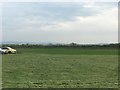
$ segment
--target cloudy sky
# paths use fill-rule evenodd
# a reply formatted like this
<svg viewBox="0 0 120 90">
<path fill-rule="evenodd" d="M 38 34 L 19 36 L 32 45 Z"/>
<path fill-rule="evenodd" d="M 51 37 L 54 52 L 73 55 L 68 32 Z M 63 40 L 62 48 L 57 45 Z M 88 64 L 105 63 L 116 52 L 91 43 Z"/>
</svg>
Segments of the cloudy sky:
<svg viewBox="0 0 120 90">
<path fill-rule="evenodd" d="M 69 43 L 73 42 L 82 44 L 85 43 L 105 43 L 118 42 L 118 3 L 116 2 L 65 2 L 17 2 L 8 2 L 2 4 L 2 30 L 3 28 L 2 34 L 3 42 L 10 41 L 28 42 L 51 43 Z"/>
</svg>

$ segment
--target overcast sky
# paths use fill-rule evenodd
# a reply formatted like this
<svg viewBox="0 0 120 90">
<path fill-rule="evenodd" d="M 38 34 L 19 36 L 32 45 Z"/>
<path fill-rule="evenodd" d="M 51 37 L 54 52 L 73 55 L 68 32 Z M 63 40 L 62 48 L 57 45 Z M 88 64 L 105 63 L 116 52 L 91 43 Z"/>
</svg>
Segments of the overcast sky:
<svg viewBox="0 0 120 90">
<path fill-rule="evenodd" d="M 118 42 L 118 3 L 116 2 L 65 2 L 25 2 L 14 2 L 15 3 L 11 2 L 7 3 L 3 3 L 2 6 L 2 22 L 3 34 L 2 32 L 3 37 L 3 41 L 9 41 L 30 42 L 36 42 L 55 43 L 53 42 L 60 43 L 69 43 L 73 42 L 78 43 L 105 43 Z"/>
</svg>

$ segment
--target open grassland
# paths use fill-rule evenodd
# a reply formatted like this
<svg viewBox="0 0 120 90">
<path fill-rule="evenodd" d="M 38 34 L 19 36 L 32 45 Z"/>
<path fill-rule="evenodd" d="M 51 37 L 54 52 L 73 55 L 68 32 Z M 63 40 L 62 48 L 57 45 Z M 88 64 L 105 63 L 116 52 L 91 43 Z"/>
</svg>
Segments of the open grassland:
<svg viewBox="0 0 120 90">
<path fill-rule="evenodd" d="M 118 56 L 117 49 L 90 49 L 70 48 L 18 48 L 18 53 L 14 55 L 14 54 L 3 55 L 3 60 L 2 58 L 3 64 L 3 87 L 6 88 L 49 88 L 47 87 L 56 88 L 62 88 L 66 87 L 77 88 L 117 88 L 118 86 Z"/>
<path fill-rule="evenodd" d="M 20 53 L 24 53 L 22 54 L 28 53 L 37 54 L 35 53 L 44 54 L 59 55 L 118 55 L 118 49 L 114 49 L 110 48 L 106 49 L 108 48 L 81 48 L 77 47 L 79 48 L 75 47 L 70 48 L 72 47 L 44 47 L 42 48 L 17 48 L 19 54 Z"/>
</svg>

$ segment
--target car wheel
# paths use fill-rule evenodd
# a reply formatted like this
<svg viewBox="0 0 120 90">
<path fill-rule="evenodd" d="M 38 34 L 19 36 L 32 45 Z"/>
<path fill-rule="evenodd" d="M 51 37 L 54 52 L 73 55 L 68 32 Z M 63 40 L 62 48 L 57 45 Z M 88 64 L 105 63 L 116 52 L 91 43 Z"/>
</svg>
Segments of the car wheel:
<svg viewBox="0 0 120 90">
<path fill-rule="evenodd" d="M 13 52 L 9 51 L 8 53 L 11 54 Z"/>
</svg>

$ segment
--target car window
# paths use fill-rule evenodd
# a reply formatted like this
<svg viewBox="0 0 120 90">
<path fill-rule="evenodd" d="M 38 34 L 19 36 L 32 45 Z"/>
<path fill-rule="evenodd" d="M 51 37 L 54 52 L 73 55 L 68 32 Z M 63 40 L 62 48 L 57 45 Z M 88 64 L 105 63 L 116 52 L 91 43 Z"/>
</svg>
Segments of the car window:
<svg viewBox="0 0 120 90">
<path fill-rule="evenodd" d="M 8 51 L 8 48 L 1 48 L 3 49 L 7 49 Z"/>
</svg>

